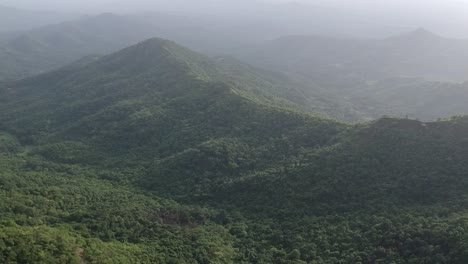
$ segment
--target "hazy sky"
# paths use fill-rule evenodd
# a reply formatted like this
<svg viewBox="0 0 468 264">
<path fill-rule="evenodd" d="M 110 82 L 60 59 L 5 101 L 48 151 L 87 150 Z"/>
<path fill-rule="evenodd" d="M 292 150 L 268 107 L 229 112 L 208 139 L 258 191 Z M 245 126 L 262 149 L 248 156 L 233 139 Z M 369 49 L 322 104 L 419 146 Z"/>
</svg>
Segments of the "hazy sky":
<svg viewBox="0 0 468 264">
<path fill-rule="evenodd" d="M 239 2 L 250 3 L 255 1 L 260 2 L 278 3 L 297 2 L 307 4 L 317 4 L 359 9 L 376 9 L 393 8 L 397 9 L 406 8 L 415 8 L 427 10 L 434 9 L 449 9 L 455 11 L 460 9 L 467 10 L 468 6 L 468 0 L 293 0 L 252 0 L 248 1 L 244 0 L 0 0 L 0 4 L 22 7 L 49 9 L 73 10 L 74 9 L 87 10 L 123 7 L 134 9 L 141 9 L 149 7 L 154 8 L 158 8 L 158 6 L 174 6 L 181 5 L 194 7 L 217 6 L 227 5 L 232 6 L 240 5 Z"/>
<path fill-rule="evenodd" d="M 286 9 L 280 5 L 296 3 L 303 6 L 297 11 L 312 10 L 315 6 L 330 7 L 345 10 L 351 10 L 364 19 L 376 22 L 407 27 L 424 27 L 443 35 L 468 38 L 468 0 L 0 0 L 0 5 L 6 5 L 24 8 L 63 11 L 72 11 L 77 13 L 124 12 L 153 11 L 163 11 L 187 13 L 229 15 L 233 16 L 247 14 L 254 16 L 268 15 Z M 273 15 L 271 19 L 276 19 Z"/>
</svg>

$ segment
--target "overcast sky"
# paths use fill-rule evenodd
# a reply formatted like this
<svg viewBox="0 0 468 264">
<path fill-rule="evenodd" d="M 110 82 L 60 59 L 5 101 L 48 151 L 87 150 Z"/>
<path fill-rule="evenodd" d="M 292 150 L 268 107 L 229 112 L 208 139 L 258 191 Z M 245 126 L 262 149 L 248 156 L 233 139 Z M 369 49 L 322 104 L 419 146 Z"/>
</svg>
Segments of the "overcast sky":
<svg viewBox="0 0 468 264">
<path fill-rule="evenodd" d="M 226 14 L 239 15 L 246 13 L 251 15 L 266 14 L 274 9 L 283 10 L 277 6 L 295 3 L 303 6 L 298 11 L 307 10 L 308 5 L 312 10 L 314 6 L 332 7 L 357 12 L 367 19 L 373 19 L 377 22 L 412 27 L 424 27 L 443 35 L 468 38 L 468 0 L 293 0 L 169 0 L 0 0 L 0 5 L 8 5 L 23 8 L 74 12 L 79 13 L 123 12 L 159 11 L 204 14 L 208 13 L 222 16 Z"/>
<path fill-rule="evenodd" d="M 293 0 L 232 0 L 0 0 L 0 3 L 7 5 L 21 7 L 26 7 L 38 9 L 84 10 L 111 9 L 124 6 L 128 9 L 137 9 L 158 8 L 158 6 L 174 6 L 181 5 L 202 8 L 206 6 L 220 6 L 224 5 L 233 6 L 240 5 L 239 2 L 250 3 L 255 1 L 260 2 L 278 3 L 297 2 L 308 4 L 317 4 L 356 9 L 381 9 L 390 8 L 394 9 L 411 8 L 415 8 L 427 10 L 448 9 L 455 11 L 460 9 L 467 10 L 468 6 L 468 0 Z"/>
</svg>

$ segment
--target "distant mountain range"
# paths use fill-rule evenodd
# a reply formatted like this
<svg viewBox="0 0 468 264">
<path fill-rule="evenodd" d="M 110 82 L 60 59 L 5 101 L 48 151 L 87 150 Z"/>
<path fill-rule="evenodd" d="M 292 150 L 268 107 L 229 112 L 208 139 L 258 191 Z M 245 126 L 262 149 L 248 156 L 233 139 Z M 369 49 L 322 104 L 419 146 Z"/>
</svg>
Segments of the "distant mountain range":
<svg viewBox="0 0 468 264">
<path fill-rule="evenodd" d="M 9 38 L 5 39 L 0 47 L 0 75 L 7 79 L 14 79 L 49 70 L 66 64 L 85 56 L 96 54 L 106 54 L 124 47 L 129 44 L 138 42 L 140 40 L 152 36 L 147 29 L 141 24 L 123 17 L 115 16 L 111 14 L 105 14 L 95 17 L 83 18 L 79 20 L 47 26 L 14 35 Z"/>
<path fill-rule="evenodd" d="M 223 53 L 230 54 L 242 61 L 255 65 L 257 74 L 260 67 L 269 71 L 267 81 L 274 87 L 288 87 L 281 92 L 283 97 L 309 111 L 315 112 L 352 122 L 372 119 L 385 115 L 404 117 L 408 116 L 430 120 L 468 112 L 463 94 L 467 86 L 463 84 L 468 66 L 468 41 L 444 38 L 422 29 L 384 39 L 359 39 L 318 36 L 288 36 L 254 45 L 244 43 L 267 37 L 257 36 L 253 39 L 235 30 L 235 26 L 229 30 L 223 27 L 215 29 L 209 19 L 153 14 L 142 16 L 120 16 L 112 14 L 100 15 L 44 27 L 29 31 L 5 35 L 0 40 L 0 80 L 18 79 L 60 67 L 85 56 L 110 53 L 144 39 L 159 36 L 175 40 L 197 50 L 202 50 L 211 55 Z M 398 83 L 398 87 L 388 87 L 394 83 Z M 243 67 L 249 67 L 242 63 L 236 62 Z M 450 100 L 455 104 L 446 104 Z M 407 102 L 403 108 L 401 102 Z M 220 56 L 225 59 L 230 56 Z M 287 96 L 285 91 L 291 91 Z"/>
<path fill-rule="evenodd" d="M 11 7 L 4 6 L 0 5 L 0 35 L 4 32 L 10 32 L 28 30 L 50 24 L 57 23 L 67 20 L 76 19 L 79 15 L 65 14 L 55 12 L 37 11 L 20 9 Z"/>
<path fill-rule="evenodd" d="M 233 47 L 250 42 L 243 33 L 223 27 L 217 28 L 212 19 L 152 13 L 135 16 L 122 16 L 108 13 L 95 16 L 84 17 L 80 19 L 46 26 L 24 32 L 20 32 L 0 35 L 0 79 L 16 79 L 59 67 L 85 56 L 96 54 L 104 55 L 113 52 L 151 37 L 163 37 L 175 40 L 198 50 L 202 50 L 210 54 L 216 54 L 228 47 Z"/>
<path fill-rule="evenodd" d="M 326 87 L 330 92 L 347 98 L 355 105 L 360 105 L 363 98 L 367 98 L 368 115 L 373 117 L 385 114 L 403 116 L 408 115 L 429 120 L 450 115 L 468 113 L 466 106 L 466 84 L 461 84 L 468 80 L 468 40 L 460 40 L 443 38 L 423 29 L 384 39 L 373 40 L 334 38 L 319 36 L 295 36 L 285 37 L 238 50 L 236 57 L 259 67 L 286 73 L 297 79 L 307 80 L 321 87 Z"/>
<path fill-rule="evenodd" d="M 199 36 L 190 40 L 190 35 L 184 35 L 185 31 L 179 31 L 185 24 L 171 25 L 175 28 L 162 26 L 166 17 L 157 18 L 153 17 L 138 20 L 109 14 L 102 15 L 45 27 L 16 35 L 6 39 L 0 47 L 0 75 L 5 79 L 16 79 L 56 68 L 91 54 L 106 54 L 154 35 L 171 35 L 185 40 L 195 46 L 204 46 L 195 39 L 201 36 L 198 30 L 187 30 Z M 366 113 L 366 109 L 355 107 L 345 99 L 337 97 L 328 91 L 312 83 L 297 80 L 280 73 L 261 70 L 231 59 L 227 56 L 219 56 L 217 67 L 224 67 L 224 70 L 235 71 L 244 77 L 239 83 L 249 80 L 257 86 L 270 86 L 281 94 L 280 97 L 287 98 L 296 105 L 308 110 L 341 119 L 352 120 L 359 120 L 364 116 L 370 118 Z M 204 34 L 211 33 L 216 36 L 216 32 L 204 32 Z M 203 41 L 210 41 L 207 36 Z"/>
<path fill-rule="evenodd" d="M 246 61 L 268 68 L 299 73 L 314 78 L 320 78 L 323 74 L 338 73 L 342 75 L 358 78 L 362 77 L 370 81 L 393 77 L 412 77 L 438 81 L 467 81 L 466 71 L 468 67 L 468 62 L 467 58 L 468 40 L 460 40 L 443 38 L 423 29 L 384 39 L 370 40 L 326 37 L 320 36 L 294 36 L 284 37 L 251 47 L 241 51 L 240 57 Z"/>
</svg>

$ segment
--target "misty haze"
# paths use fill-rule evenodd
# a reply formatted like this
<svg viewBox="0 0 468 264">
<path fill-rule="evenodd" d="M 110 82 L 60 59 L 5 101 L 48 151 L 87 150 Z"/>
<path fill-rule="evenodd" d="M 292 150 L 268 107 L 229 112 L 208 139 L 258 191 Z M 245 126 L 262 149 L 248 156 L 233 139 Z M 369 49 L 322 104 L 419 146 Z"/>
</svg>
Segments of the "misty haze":
<svg viewBox="0 0 468 264">
<path fill-rule="evenodd" d="M 155 0 L 0 0 L 0 263 L 203 263 L 301 264 L 306 263 L 468 263 L 468 45 L 468 2 L 459 0 L 309 0 Z"/>
</svg>

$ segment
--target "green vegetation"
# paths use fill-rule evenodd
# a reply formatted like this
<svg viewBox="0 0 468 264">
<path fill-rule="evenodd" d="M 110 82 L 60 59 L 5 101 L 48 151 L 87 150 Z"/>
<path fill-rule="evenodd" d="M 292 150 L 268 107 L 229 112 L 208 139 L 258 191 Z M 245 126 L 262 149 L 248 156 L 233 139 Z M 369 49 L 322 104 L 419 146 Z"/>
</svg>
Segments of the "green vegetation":
<svg viewBox="0 0 468 264">
<path fill-rule="evenodd" d="M 267 77 L 269 73 L 252 70 L 229 59 L 214 61 L 166 40 L 152 39 L 100 59 L 91 58 L 50 73 L 0 85 L 0 254 L 1 263 L 266 263 L 292 264 L 309 263 L 466 263 L 468 259 L 467 163 L 468 153 L 468 119 L 463 116 L 429 124 L 413 120 L 386 118 L 366 124 L 349 125 L 307 113 L 269 81 L 283 76 Z"/>
<path fill-rule="evenodd" d="M 0 190 L 1 229 L 0 236 L 0 257 L 3 263 L 84 263 L 138 263 L 206 263 L 206 259 L 221 263 L 229 261 L 236 251 L 232 248 L 233 239 L 225 228 L 214 223 L 216 212 L 200 208 L 183 206 L 171 200 L 156 198 L 124 185 L 96 179 L 113 173 L 69 165 L 51 164 L 39 158 L 27 155 L 2 153 L 1 157 Z"/>
</svg>

